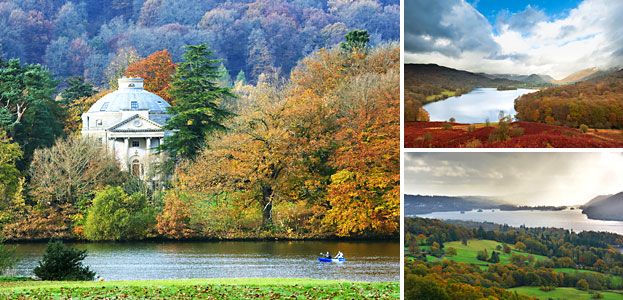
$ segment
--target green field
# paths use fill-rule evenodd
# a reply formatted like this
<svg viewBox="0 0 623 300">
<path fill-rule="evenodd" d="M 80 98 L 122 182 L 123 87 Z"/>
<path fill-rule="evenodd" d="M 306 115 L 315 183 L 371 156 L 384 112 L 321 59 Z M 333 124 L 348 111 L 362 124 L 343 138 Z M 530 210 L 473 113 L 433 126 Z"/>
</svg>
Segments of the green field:
<svg viewBox="0 0 623 300">
<path fill-rule="evenodd" d="M 427 102 L 434 101 L 436 97 L 440 96 L 444 96 L 451 97 L 455 96 L 456 92 L 454 91 L 444 91 L 440 94 L 428 96 L 427 95 L 426 100 Z"/>
<path fill-rule="evenodd" d="M 5 299 L 109 299 L 116 297 L 123 299 L 143 299 L 147 298 L 170 299 L 248 299 L 252 298 L 265 299 L 365 299 L 399 299 L 400 289 L 398 282 L 377 282 L 373 283 L 304 279 L 260 278 L 251 278 L 247 279 L 205 279 L 171 280 L 125 281 L 96 282 L 98 281 L 80 282 L 26 281 L 0 282 L 0 298 Z"/>
<path fill-rule="evenodd" d="M 486 249 L 490 256 L 493 251 L 499 252 L 500 262 L 502 264 L 509 264 L 510 260 L 511 254 L 523 255 L 526 256 L 530 255 L 534 256 L 535 260 L 548 259 L 547 257 L 543 256 L 525 253 L 517 251 L 513 248 L 513 245 L 509 245 L 511 248 L 511 253 L 507 254 L 496 249 L 497 245 L 503 246 L 503 244 L 492 240 L 482 240 L 472 239 L 467 241 L 467 246 L 464 245 L 459 241 L 445 243 L 445 250 L 452 247 L 457 249 L 457 256 L 447 257 L 443 259 L 451 259 L 458 262 L 471 263 L 477 264 L 483 266 L 487 266 L 488 263 L 476 259 L 477 252 Z"/>
<path fill-rule="evenodd" d="M 592 299 L 590 294 L 588 292 L 575 289 L 576 288 L 557 288 L 553 291 L 547 292 L 542 291 L 537 287 L 520 287 L 516 288 L 507 289 L 510 291 L 517 291 L 518 293 L 537 297 L 538 299 L 542 299 L 569 300 Z M 600 294 L 602 294 L 604 300 L 618 300 L 623 299 L 623 294 L 614 292 L 601 291 Z"/>
</svg>

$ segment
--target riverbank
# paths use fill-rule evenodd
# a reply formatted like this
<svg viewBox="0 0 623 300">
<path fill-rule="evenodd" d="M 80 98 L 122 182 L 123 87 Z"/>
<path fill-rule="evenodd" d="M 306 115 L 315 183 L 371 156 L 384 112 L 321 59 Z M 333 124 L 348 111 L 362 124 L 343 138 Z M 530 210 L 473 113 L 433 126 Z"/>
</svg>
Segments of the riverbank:
<svg viewBox="0 0 623 300">
<path fill-rule="evenodd" d="M 400 299 L 400 287 L 399 282 L 362 282 L 308 279 L 280 278 L 233 278 L 231 279 L 194 279 L 172 280 L 100 281 L 77 282 L 31 281 L 22 281 L 0 282 L 0 297 L 12 299 L 52 299 L 112 297 L 116 296 L 125 299 L 164 298 L 189 299 L 228 299 L 257 298 L 324 299 L 328 298 L 337 299 Z"/>
</svg>

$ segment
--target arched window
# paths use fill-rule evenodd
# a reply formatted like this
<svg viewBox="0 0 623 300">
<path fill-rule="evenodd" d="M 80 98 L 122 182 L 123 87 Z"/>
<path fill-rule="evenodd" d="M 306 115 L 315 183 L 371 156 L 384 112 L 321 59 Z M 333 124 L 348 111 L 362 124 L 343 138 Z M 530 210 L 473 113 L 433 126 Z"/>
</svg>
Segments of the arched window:
<svg viewBox="0 0 623 300">
<path fill-rule="evenodd" d="M 141 165 L 139 161 L 139 160 L 136 159 L 132 161 L 131 173 L 136 176 L 139 176 L 139 178 L 142 174 L 142 170 Z"/>
</svg>

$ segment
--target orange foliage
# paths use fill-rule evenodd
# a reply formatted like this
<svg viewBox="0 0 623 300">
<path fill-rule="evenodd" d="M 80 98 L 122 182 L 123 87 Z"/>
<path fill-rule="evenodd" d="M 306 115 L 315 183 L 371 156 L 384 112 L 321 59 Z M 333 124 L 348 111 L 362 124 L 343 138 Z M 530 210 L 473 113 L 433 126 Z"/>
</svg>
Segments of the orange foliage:
<svg viewBox="0 0 623 300">
<path fill-rule="evenodd" d="M 144 87 L 145 89 L 158 95 L 168 102 L 169 104 L 173 105 L 172 97 L 170 96 L 168 92 L 170 88 L 169 84 L 175 72 L 176 65 L 172 61 L 171 54 L 166 49 L 161 51 L 155 52 L 147 57 L 129 65 L 124 74 L 125 76 L 132 77 L 139 77 L 144 79 Z"/>
<path fill-rule="evenodd" d="M 168 238 L 175 239 L 191 238 L 196 236 L 196 230 L 192 229 L 190 223 L 190 219 L 191 207 L 188 202 L 184 200 L 183 196 L 179 192 L 172 190 L 168 192 L 164 201 L 165 205 L 161 214 L 157 216 L 157 226 L 158 233 Z"/>
</svg>

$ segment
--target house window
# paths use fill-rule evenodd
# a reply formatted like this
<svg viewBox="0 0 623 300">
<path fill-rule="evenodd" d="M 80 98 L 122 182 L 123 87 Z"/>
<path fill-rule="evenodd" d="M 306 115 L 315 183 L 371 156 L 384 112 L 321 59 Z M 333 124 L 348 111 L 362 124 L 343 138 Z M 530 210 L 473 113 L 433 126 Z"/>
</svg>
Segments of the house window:
<svg viewBox="0 0 623 300">
<path fill-rule="evenodd" d="M 132 141 L 132 147 L 139 147 L 139 141 Z"/>
<path fill-rule="evenodd" d="M 136 101 L 131 101 L 131 110 L 138 110 L 138 102 Z"/>
<path fill-rule="evenodd" d="M 100 109 L 100 111 L 105 111 L 107 108 L 109 104 L 109 102 L 104 102 Z"/>
<path fill-rule="evenodd" d="M 96 119 L 96 126 L 102 126 L 103 124 L 101 119 Z"/>
</svg>

